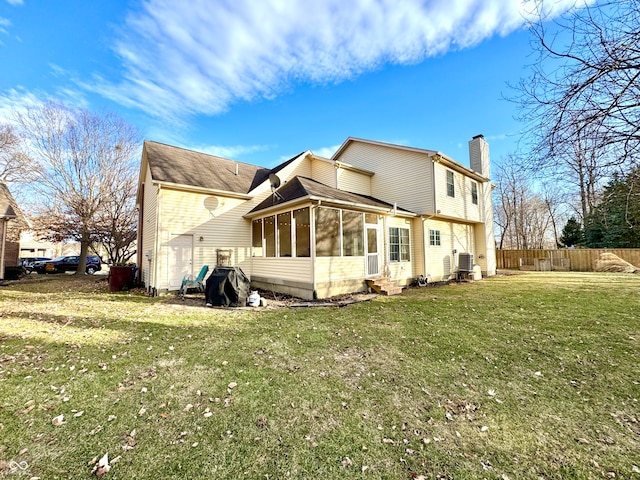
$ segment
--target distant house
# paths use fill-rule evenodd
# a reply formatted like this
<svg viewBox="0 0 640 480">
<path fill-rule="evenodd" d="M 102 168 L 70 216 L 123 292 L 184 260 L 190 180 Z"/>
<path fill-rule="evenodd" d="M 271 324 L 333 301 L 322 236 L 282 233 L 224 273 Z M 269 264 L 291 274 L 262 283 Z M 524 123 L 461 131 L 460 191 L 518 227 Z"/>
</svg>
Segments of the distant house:
<svg viewBox="0 0 640 480">
<path fill-rule="evenodd" d="M 25 218 L 7 187 L 4 183 L 0 183 L 0 279 L 5 279 L 5 267 L 10 266 L 17 266 L 19 257 L 19 243 L 21 230 L 28 228 Z"/>
<path fill-rule="evenodd" d="M 240 266 L 250 278 L 253 286 L 306 298 L 324 298 L 368 289 L 367 281 L 384 277 L 403 287 L 422 275 L 433 281 L 447 280 L 474 270 L 493 276 L 496 270 L 488 144 L 481 135 L 469 142 L 471 169 L 438 152 L 349 137 L 330 160 L 305 151 L 272 169 L 265 168 L 145 140 L 142 156 L 137 202 L 139 207 L 138 261 L 145 286 L 156 292 L 178 290 L 184 276 L 197 274 L 202 265 Z"/>
</svg>

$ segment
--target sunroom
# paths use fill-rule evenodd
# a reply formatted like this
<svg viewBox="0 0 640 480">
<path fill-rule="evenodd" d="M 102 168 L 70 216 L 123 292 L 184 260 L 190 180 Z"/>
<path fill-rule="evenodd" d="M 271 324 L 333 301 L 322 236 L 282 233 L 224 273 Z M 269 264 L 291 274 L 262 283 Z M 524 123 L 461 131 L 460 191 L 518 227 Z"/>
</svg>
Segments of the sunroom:
<svg viewBox="0 0 640 480">
<path fill-rule="evenodd" d="M 389 263 L 406 264 L 406 271 L 411 271 L 411 218 L 416 215 L 374 198 L 335 189 L 305 177 L 295 177 L 245 216 L 252 221 L 252 253 L 250 271 L 252 285 L 257 288 L 269 289 L 307 299 L 320 298 L 361 291 L 367 288 L 365 280 L 389 273 Z"/>
</svg>

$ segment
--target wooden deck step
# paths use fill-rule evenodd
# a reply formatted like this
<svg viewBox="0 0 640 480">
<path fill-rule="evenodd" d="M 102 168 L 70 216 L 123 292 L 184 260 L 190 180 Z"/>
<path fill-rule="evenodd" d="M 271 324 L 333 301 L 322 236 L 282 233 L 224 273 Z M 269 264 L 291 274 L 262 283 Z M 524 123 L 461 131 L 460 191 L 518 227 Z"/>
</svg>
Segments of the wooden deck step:
<svg viewBox="0 0 640 480">
<path fill-rule="evenodd" d="M 367 285 L 377 293 L 383 295 L 398 295 L 402 293 L 403 288 L 394 281 L 390 281 L 388 277 L 381 277 L 377 278 L 371 279 L 366 279 Z"/>
</svg>

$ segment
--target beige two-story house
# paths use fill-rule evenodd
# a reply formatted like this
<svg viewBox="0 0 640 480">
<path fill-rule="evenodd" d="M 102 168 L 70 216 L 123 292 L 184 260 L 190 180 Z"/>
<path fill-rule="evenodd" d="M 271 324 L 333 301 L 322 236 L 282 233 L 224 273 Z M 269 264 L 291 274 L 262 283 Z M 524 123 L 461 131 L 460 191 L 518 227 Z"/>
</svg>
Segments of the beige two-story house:
<svg viewBox="0 0 640 480">
<path fill-rule="evenodd" d="M 197 274 L 202 265 L 238 266 L 250 277 L 253 286 L 306 298 L 324 298 L 368 289 L 367 280 L 386 277 L 405 287 L 421 275 L 431 281 L 443 281 L 474 272 L 492 276 L 496 270 L 488 144 L 481 135 L 469 142 L 470 169 L 439 152 L 349 137 L 330 160 L 306 151 L 271 169 L 148 141 L 144 142 L 138 193 L 140 214 L 138 260 L 144 284 L 153 292 L 178 290 L 184 276 Z"/>
</svg>

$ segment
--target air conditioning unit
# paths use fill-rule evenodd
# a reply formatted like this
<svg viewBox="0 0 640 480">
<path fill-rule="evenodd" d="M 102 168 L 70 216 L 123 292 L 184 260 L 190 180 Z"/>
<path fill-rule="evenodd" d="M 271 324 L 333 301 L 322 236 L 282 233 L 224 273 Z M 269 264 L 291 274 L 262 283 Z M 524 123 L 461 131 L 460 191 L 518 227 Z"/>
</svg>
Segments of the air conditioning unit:
<svg viewBox="0 0 640 480">
<path fill-rule="evenodd" d="M 474 263 L 473 254 L 467 253 L 460 253 L 458 257 L 458 270 L 461 272 L 472 272 Z"/>
</svg>

